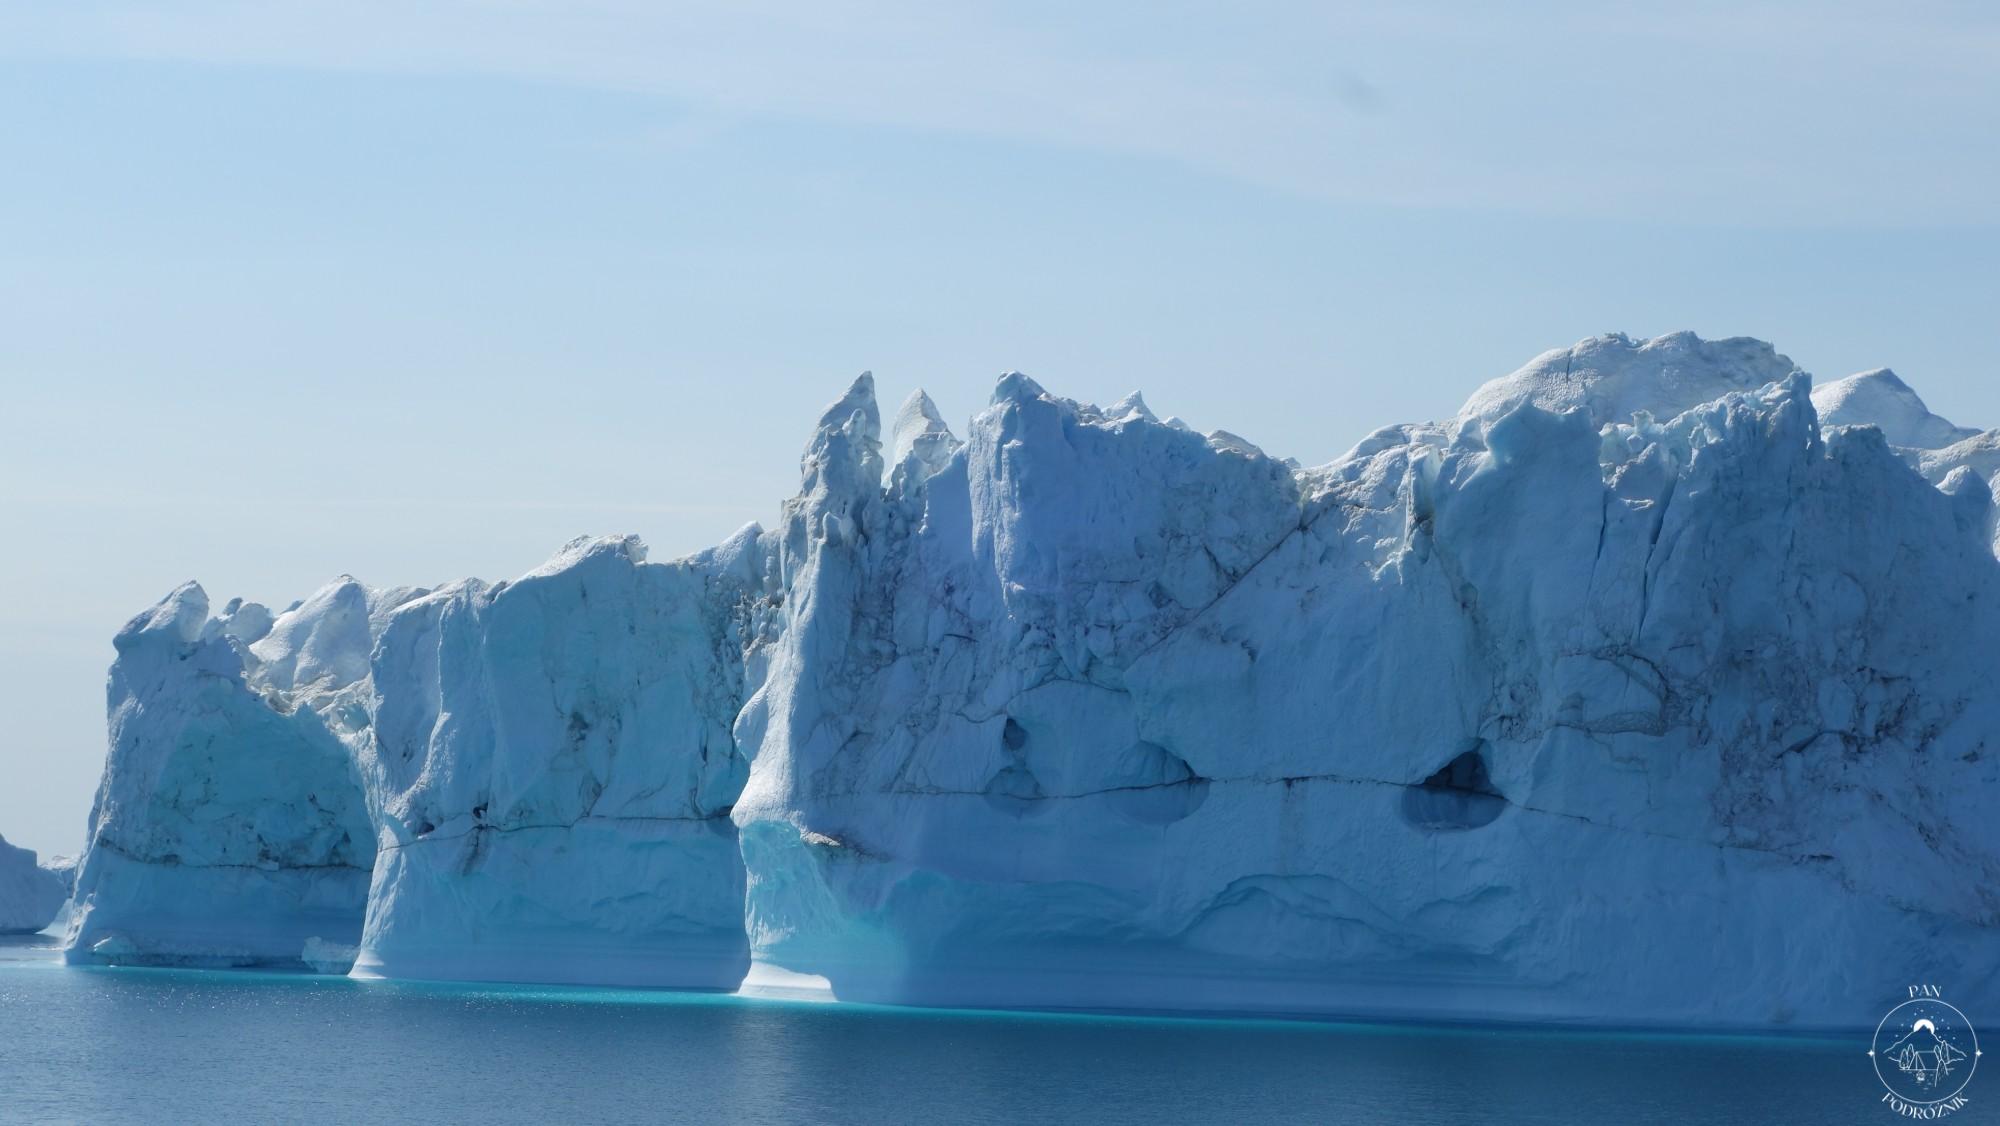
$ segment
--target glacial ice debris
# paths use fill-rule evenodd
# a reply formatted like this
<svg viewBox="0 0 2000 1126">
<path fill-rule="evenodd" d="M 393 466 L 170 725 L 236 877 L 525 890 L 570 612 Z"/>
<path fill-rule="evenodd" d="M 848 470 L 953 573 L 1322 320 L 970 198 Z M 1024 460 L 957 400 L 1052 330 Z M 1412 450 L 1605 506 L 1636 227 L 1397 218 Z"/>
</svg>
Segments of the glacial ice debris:
<svg viewBox="0 0 2000 1126">
<path fill-rule="evenodd" d="M 909 460 L 927 475 L 940 469 L 960 445 L 925 392 L 918 389 L 908 398 L 899 411 L 892 430 L 891 444 L 893 451 L 890 464 L 899 466 Z"/>
</svg>

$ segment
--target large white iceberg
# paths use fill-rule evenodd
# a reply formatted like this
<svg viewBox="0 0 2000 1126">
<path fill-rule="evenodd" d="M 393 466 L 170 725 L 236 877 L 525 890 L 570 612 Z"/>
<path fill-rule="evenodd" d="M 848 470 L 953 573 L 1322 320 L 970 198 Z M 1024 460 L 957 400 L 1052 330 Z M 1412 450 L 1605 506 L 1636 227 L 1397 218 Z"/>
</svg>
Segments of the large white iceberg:
<svg viewBox="0 0 2000 1126">
<path fill-rule="evenodd" d="M 2000 1002 L 2000 828 L 1994 820 L 2000 703 L 1988 685 L 2000 644 L 1992 487 L 2000 441 L 1939 420 L 1893 374 L 1872 372 L 1819 388 L 1767 344 L 1595 337 L 1483 386 L 1453 419 L 1382 429 L 1332 464 L 1303 470 L 1234 436 L 1159 421 L 1136 395 L 1102 410 L 1006 375 L 961 442 L 919 394 L 885 437 L 866 375 L 824 414 L 778 522 L 690 559 L 652 564 L 634 539 L 581 540 L 520 581 L 379 593 L 341 583 L 273 624 L 208 617 L 188 587 L 122 634 L 113 690 L 113 749 L 78 884 L 72 958 L 328 961 L 354 943 L 358 975 L 745 987 L 895 1003 L 1287 1011 L 1699 1025 L 1855 1025 L 1910 982 L 1948 978 L 1959 996 Z"/>
</svg>

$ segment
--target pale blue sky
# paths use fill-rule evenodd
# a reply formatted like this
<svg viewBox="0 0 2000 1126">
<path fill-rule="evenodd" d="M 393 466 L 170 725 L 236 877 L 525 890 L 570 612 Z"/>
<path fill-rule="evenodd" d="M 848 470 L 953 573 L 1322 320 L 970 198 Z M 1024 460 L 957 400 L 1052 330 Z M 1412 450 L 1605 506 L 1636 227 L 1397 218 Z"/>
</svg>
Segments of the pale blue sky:
<svg viewBox="0 0 2000 1126">
<path fill-rule="evenodd" d="M 184 579 L 281 605 L 345 570 L 378 585 L 517 575 L 576 533 L 638 532 L 665 558 L 777 513 L 813 417 L 859 369 L 873 368 L 889 403 L 922 384 L 959 426 L 1008 367 L 1074 397 L 1106 401 L 1139 387 L 1156 408 L 1317 463 L 1382 423 L 1448 415 L 1474 386 L 1544 350 L 1602 330 L 1761 335 L 1823 378 L 1889 364 L 1960 424 L 2000 425 L 2000 13 L 1986 4 L 1716 4 L 1616 15 L 1605 5 L 1397 5 L 1393 12 L 1325 5 L 957 5 L 682 6 L 596 2 L 43 4 L 0 0 L 0 576 L 1 834 L 46 852 L 77 849 L 103 751 L 102 686 L 117 625 Z"/>
</svg>

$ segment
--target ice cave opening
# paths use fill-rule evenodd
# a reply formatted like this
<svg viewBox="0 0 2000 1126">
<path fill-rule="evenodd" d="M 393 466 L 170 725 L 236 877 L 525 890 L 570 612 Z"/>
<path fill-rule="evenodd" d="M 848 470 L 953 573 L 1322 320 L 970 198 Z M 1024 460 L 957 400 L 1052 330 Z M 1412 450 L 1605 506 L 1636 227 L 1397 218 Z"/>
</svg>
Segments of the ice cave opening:
<svg viewBox="0 0 2000 1126">
<path fill-rule="evenodd" d="M 1403 816 L 1414 826 L 1432 831 L 1453 831 L 1474 829 L 1493 823 L 1509 804 L 1492 782 L 1485 756 L 1487 743 L 1481 741 L 1459 754 L 1421 782 L 1405 789 L 1402 799 Z"/>
</svg>

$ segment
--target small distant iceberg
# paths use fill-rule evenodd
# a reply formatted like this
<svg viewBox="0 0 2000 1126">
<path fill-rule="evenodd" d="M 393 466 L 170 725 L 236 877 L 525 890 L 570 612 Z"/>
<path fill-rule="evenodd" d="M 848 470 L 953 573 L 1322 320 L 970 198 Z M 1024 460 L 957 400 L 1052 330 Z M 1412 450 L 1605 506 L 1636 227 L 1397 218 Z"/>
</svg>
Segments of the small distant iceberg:
<svg viewBox="0 0 2000 1126">
<path fill-rule="evenodd" d="M 70 894 L 70 870 L 66 858 L 59 858 L 48 866 L 40 864 L 36 851 L 12 845 L 0 836 L 0 934 L 30 934 L 42 931 L 58 919 Z"/>
</svg>

